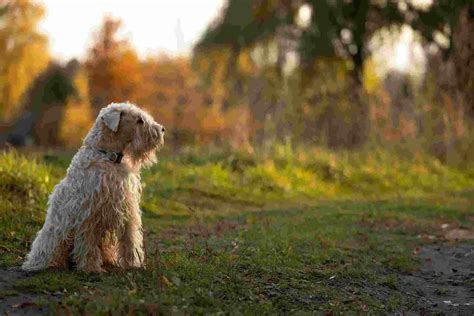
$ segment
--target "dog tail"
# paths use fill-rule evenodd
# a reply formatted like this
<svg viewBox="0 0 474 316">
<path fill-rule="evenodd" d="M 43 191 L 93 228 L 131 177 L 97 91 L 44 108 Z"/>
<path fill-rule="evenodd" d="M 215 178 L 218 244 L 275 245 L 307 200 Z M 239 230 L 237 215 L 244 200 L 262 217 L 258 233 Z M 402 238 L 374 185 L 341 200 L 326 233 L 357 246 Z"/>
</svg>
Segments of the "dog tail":
<svg viewBox="0 0 474 316">
<path fill-rule="evenodd" d="M 49 225 L 45 224 L 41 230 L 38 233 L 31 247 L 31 250 L 21 268 L 26 271 L 37 271 L 42 270 L 48 268 L 53 256 L 54 252 L 58 245 L 62 235 L 53 225 Z"/>
</svg>

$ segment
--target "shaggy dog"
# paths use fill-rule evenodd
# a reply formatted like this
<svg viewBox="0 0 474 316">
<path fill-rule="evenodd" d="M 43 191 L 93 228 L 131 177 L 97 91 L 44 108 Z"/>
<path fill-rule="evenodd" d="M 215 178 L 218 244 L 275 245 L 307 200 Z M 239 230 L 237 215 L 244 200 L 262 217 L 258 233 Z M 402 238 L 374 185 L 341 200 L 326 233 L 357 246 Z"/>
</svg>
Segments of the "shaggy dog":
<svg viewBox="0 0 474 316">
<path fill-rule="evenodd" d="M 113 103 L 101 110 L 94 125 L 85 138 L 83 145 L 73 158 L 65 177 L 55 188 L 49 199 L 46 219 L 44 225 L 37 235 L 22 267 L 28 271 L 35 271 L 51 267 L 67 267 L 71 259 L 78 269 L 90 272 L 104 272 L 103 264 L 115 265 L 124 268 L 139 268 L 144 266 L 144 256 L 141 213 L 139 206 L 141 192 L 140 169 L 145 166 L 149 166 L 156 161 L 155 151 L 163 145 L 165 130 L 163 126 L 155 122 L 152 117 L 134 105 L 127 103 Z"/>
</svg>

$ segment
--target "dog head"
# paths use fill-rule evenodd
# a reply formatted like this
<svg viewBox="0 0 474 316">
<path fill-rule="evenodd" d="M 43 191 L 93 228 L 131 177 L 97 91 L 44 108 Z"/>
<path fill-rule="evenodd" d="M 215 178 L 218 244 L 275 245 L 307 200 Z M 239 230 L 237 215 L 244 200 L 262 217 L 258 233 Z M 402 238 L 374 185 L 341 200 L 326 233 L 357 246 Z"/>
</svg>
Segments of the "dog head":
<svg viewBox="0 0 474 316">
<path fill-rule="evenodd" d="M 85 140 L 86 144 L 96 149 L 109 151 L 120 152 L 127 156 L 129 156 L 134 163 L 142 165 L 150 165 L 156 161 L 155 151 L 164 145 L 164 140 L 165 128 L 160 124 L 156 123 L 150 115 L 133 104 L 127 103 L 112 103 L 101 110 L 92 129 Z"/>
</svg>

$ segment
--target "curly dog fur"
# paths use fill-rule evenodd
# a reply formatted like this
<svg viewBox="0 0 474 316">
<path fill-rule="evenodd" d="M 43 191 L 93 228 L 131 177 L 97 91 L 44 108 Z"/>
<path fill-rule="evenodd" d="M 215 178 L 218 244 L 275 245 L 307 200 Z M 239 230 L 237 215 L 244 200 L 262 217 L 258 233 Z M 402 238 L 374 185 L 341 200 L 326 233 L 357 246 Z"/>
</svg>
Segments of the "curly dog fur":
<svg viewBox="0 0 474 316">
<path fill-rule="evenodd" d="M 156 150 L 163 145 L 164 128 L 153 120 L 151 116 L 131 103 L 113 103 L 101 110 L 93 126 L 85 138 L 82 146 L 73 158 L 65 177 L 55 188 L 49 199 L 45 223 L 37 235 L 22 267 L 28 271 L 35 271 L 53 267 L 67 267 L 72 258 L 78 269 L 90 272 L 103 272 L 105 264 L 119 266 L 123 268 L 135 268 L 144 267 L 145 260 L 144 256 L 141 213 L 139 206 L 141 192 L 140 169 L 156 162 Z"/>
</svg>

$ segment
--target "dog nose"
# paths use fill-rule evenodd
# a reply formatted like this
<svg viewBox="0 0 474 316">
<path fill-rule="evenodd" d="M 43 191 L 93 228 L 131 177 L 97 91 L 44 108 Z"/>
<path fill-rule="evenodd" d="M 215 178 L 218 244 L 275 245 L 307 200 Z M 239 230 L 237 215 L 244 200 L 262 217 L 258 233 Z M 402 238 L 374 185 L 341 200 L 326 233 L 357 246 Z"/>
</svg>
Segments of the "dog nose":
<svg viewBox="0 0 474 316">
<path fill-rule="evenodd" d="M 166 130 L 164 126 L 160 124 L 157 123 L 156 126 L 156 132 L 160 135 L 164 135 L 164 134 Z"/>
</svg>

